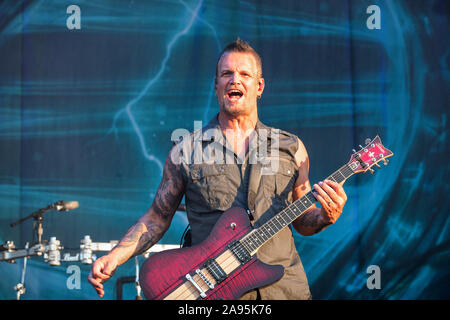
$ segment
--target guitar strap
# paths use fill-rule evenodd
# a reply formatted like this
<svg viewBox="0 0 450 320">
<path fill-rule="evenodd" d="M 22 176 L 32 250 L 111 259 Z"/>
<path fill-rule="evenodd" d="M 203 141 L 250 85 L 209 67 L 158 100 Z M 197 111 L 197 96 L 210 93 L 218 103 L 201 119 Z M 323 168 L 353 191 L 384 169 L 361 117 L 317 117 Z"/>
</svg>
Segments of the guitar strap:
<svg viewBox="0 0 450 320">
<path fill-rule="evenodd" d="M 256 206 L 256 197 L 259 191 L 263 166 L 261 162 L 262 158 L 258 157 L 258 151 L 261 151 L 261 143 L 264 143 L 262 136 L 258 136 L 258 134 L 252 134 L 250 137 L 252 144 L 256 143 L 258 147 L 250 149 L 249 160 L 250 174 L 248 186 L 247 198 L 248 208 L 247 212 L 253 225 L 257 222 L 255 220 Z M 265 137 L 266 137 L 268 143 L 270 143 L 270 130 Z M 265 151 L 266 153 L 269 149 L 270 145 L 267 145 Z M 258 122 L 257 128 L 263 126 Z"/>
<path fill-rule="evenodd" d="M 258 192 L 260 184 L 261 176 L 261 165 L 258 163 L 254 164 L 250 164 L 250 173 L 248 191 L 248 208 L 247 213 L 249 214 L 250 220 L 254 223 L 255 218 L 254 218 L 253 214 L 255 213 L 256 205 L 256 196 Z"/>
</svg>

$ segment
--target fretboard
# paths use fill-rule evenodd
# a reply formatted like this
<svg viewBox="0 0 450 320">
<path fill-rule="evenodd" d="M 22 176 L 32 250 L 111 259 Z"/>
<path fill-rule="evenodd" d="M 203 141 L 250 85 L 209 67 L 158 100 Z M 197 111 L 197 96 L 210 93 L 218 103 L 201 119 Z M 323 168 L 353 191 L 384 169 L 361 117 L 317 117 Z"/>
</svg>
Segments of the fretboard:
<svg viewBox="0 0 450 320">
<path fill-rule="evenodd" d="M 248 252 L 252 253 L 273 237 L 277 233 L 287 226 L 308 210 L 317 200 L 311 190 L 306 194 L 297 200 L 277 214 L 258 228 L 255 229 L 241 239 L 240 242 Z M 326 179 L 339 183 L 347 179 L 354 173 L 348 164 L 346 164 L 331 175 Z"/>
</svg>

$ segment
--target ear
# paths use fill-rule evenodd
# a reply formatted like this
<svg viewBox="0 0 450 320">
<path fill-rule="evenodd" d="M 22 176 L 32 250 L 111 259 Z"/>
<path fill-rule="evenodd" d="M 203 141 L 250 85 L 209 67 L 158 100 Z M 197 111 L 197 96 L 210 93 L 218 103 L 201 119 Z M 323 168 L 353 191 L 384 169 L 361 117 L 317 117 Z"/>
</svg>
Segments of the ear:
<svg viewBox="0 0 450 320">
<path fill-rule="evenodd" d="M 265 83 L 264 78 L 260 78 L 258 81 L 258 96 L 261 96 L 263 92 L 265 87 Z"/>
</svg>

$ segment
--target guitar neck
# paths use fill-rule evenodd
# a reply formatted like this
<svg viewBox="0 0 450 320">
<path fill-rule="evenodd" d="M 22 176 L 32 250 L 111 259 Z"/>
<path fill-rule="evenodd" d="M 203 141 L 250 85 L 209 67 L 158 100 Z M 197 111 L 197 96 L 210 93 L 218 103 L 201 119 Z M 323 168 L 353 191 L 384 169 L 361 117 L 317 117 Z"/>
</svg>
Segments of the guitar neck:
<svg viewBox="0 0 450 320">
<path fill-rule="evenodd" d="M 253 253 L 260 247 L 273 237 L 276 234 L 306 212 L 317 200 L 311 190 L 302 197 L 293 202 L 292 204 L 285 208 L 257 229 L 255 229 L 240 240 L 241 243 L 248 252 Z M 349 164 L 346 164 L 328 177 L 327 179 L 335 182 L 340 183 L 350 177 L 354 173 Z"/>
</svg>

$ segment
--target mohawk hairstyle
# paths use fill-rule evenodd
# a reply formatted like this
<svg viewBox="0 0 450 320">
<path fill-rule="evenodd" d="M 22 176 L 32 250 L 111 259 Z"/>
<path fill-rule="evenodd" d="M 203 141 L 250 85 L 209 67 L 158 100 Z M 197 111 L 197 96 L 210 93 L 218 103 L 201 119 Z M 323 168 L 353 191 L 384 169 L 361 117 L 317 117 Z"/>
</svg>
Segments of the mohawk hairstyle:
<svg viewBox="0 0 450 320">
<path fill-rule="evenodd" d="M 242 40 L 238 37 L 235 41 L 230 43 L 224 48 L 220 54 L 216 64 L 216 78 L 218 74 L 218 67 L 220 60 L 225 53 L 235 52 L 248 53 L 253 55 L 256 61 L 257 67 L 258 77 L 262 77 L 262 63 L 261 58 L 257 52 L 250 46 L 248 42 Z"/>
</svg>

